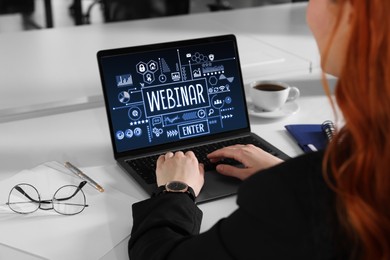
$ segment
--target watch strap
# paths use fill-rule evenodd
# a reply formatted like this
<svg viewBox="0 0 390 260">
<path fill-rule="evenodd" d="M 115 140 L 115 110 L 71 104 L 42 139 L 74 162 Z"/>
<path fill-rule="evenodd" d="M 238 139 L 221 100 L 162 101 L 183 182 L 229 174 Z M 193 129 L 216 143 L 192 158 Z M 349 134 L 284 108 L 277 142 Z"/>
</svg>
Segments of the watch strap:
<svg viewBox="0 0 390 260">
<path fill-rule="evenodd" d="M 156 197 L 161 195 L 162 194 L 173 193 L 180 194 L 180 193 L 187 194 L 195 203 L 196 196 L 194 191 L 189 185 L 187 191 L 183 192 L 173 192 L 167 191 L 165 185 L 163 185 L 161 186 L 157 187 L 153 193 L 152 192 L 152 197 Z"/>
</svg>

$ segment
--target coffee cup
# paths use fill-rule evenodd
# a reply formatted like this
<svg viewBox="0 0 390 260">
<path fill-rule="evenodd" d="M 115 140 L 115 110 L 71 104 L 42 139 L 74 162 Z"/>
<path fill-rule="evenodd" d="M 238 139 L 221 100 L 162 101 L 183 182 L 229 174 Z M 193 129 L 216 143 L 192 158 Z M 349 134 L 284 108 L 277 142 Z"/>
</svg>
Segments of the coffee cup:
<svg viewBox="0 0 390 260">
<path fill-rule="evenodd" d="M 287 102 L 292 101 L 296 99 L 300 96 L 300 92 L 298 88 L 283 82 L 273 81 L 256 81 L 251 83 L 250 84 L 250 94 L 252 102 L 256 107 L 262 110 L 267 111 L 273 111 L 279 109 Z"/>
</svg>

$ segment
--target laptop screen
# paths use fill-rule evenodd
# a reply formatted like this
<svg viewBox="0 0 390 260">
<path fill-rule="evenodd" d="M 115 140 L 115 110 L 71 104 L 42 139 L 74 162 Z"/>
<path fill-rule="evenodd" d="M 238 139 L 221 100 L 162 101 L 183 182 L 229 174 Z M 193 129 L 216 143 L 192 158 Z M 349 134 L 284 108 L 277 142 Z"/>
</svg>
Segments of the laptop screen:
<svg viewBox="0 0 390 260">
<path fill-rule="evenodd" d="M 224 133 L 233 133 L 243 129 L 249 129 L 249 122 L 246 110 L 245 96 L 235 36 L 231 35 L 125 48 L 100 51 L 98 55 L 99 66 L 113 145 L 116 153 L 140 150 L 174 143 L 187 142 L 199 138 L 214 136 L 220 136 Z"/>
</svg>

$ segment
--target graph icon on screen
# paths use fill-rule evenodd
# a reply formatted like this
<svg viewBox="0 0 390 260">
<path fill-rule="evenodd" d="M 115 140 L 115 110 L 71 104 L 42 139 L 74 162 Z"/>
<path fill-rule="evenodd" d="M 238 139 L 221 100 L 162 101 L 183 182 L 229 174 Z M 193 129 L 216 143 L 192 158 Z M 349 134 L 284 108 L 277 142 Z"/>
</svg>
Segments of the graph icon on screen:
<svg viewBox="0 0 390 260">
<path fill-rule="evenodd" d="M 127 91 L 124 91 L 120 92 L 118 96 L 118 100 L 122 103 L 126 104 L 127 103 L 130 101 L 130 95 Z"/>
<path fill-rule="evenodd" d="M 124 74 L 126 75 L 122 75 L 116 76 L 116 79 L 117 87 L 129 86 L 133 85 L 132 75 L 130 74 Z"/>
<path fill-rule="evenodd" d="M 227 77 L 223 74 L 221 74 L 219 78 L 219 80 L 221 80 L 225 79 L 229 81 L 231 84 L 234 80 L 234 77 Z"/>
</svg>

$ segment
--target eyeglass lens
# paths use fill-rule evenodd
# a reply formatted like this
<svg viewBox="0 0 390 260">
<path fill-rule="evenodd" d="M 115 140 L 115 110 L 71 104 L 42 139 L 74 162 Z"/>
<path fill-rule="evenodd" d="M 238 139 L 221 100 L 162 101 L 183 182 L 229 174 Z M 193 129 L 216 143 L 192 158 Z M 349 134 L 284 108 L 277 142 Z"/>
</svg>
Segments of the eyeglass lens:
<svg viewBox="0 0 390 260">
<path fill-rule="evenodd" d="M 79 186 L 69 185 L 64 186 L 58 189 L 54 195 L 52 200 L 41 200 L 39 193 L 36 188 L 29 184 L 20 184 L 15 186 L 11 191 L 9 195 L 8 201 L 8 205 L 14 212 L 24 214 L 35 212 L 37 209 L 48 210 L 53 209 L 60 214 L 68 215 L 72 215 L 77 214 L 83 211 L 86 206 L 86 199 L 84 194 L 81 189 L 85 184 L 83 181 Z M 51 205 L 48 207 L 46 206 Z"/>
<path fill-rule="evenodd" d="M 20 184 L 18 185 L 14 186 L 9 195 L 8 202 L 8 206 L 15 212 L 25 214 L 34 212 L 39 208 L 40 204 L 40 196 L 37 190 L 32 185 L 26 184 Z"/>
<path fill-rule="evenodd" d="M 85 208 L 86 204 L 86 199 L 84 194 L 81 189 L 80 190 L 77 186 L 70 185 L 61 187 L 54 195 L 53 198 L 53 206 L 54 210 L 61 214 L 70 215 L 78 214 Z"/>
</svg>

